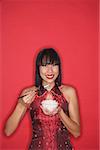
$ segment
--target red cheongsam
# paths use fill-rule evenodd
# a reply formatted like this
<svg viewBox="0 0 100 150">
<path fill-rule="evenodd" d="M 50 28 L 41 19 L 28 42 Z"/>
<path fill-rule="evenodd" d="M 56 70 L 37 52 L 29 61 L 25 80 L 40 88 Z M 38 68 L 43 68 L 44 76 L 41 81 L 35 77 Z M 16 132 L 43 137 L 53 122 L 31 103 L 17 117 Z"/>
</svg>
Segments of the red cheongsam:
<svg viewBox="0 0 100 150">
<path fill-rule="evenodd" d="M 72 146 L 70 142 L 69 132 L 68 131 L 61 121 L 58 115 L 59 114 L 57 114 L 53 116 L 45 115 L 42 110 L 40 106 L 42 101 L 45 100 L 48 94 L 52 94 L 52 99 L 57 101 L 60 107 L 62 107 L 62 108 L 67 115 L 68 115 L 68 104 L 66 100 L 60 90 L 58 86 L 56 85 L 48 92 L 42 85 L 39 89 L 35 96 L 35 98 L 31 105 L 30 106 L 30 112 L 32 123 L 32 140 L 31 142 L 28 150 L 72 150 Z"/>
</svg>

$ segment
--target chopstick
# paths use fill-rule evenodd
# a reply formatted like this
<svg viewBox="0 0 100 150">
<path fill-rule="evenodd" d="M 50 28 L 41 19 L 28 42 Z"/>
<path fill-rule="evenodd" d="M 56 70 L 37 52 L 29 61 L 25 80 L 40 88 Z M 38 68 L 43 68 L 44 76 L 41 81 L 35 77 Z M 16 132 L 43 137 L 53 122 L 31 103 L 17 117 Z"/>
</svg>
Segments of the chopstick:
<svg viewBox="0 0 100 150">
<path fill-rule="evenodd" d="M 29 94 L 24 94 L 26 95 L 19 96 L 18 99 L 22 98 L 28 95 Z M 39 88 L 36 88 L 38 89 L 33 92 L 37 92 Z"/>
<path fill-rule="evenodd" d="M 28 95 L 22 95 L 24 96 L 19 96 L 18 99 L 22 98 Z"/>
</svg>

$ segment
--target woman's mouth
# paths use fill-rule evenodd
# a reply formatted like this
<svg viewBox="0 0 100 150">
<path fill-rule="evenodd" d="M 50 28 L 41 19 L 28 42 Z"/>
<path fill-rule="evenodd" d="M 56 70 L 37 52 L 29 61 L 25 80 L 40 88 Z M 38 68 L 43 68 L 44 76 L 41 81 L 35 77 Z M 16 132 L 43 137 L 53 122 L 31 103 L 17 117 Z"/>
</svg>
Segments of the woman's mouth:
<svg viewBox="0 0 100 150">
<path fill-rule="evenodd" d="M 52 74 L 51 75 L 47 75 L 45 76 L 49 79 L 51 79 L 55 76 Z"/>
</svg>

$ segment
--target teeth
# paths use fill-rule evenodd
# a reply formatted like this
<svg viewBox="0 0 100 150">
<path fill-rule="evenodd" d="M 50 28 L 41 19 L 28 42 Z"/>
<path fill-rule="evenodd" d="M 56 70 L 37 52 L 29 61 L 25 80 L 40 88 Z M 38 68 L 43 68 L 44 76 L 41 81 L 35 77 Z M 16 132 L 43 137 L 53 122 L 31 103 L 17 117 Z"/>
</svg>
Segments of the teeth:
<svg viewBox="0 0 100 150">
<path fill-rule="evenodd" d="M 49 79 L 52 79 L 54 77 L 53 73 L 52 75 L 47 75 L 45 76 Z"/>
<path fill-rule="evenodd" d="M 54 75 L 47 75 L 47 77 L 52 77 Z"/>
</svg>

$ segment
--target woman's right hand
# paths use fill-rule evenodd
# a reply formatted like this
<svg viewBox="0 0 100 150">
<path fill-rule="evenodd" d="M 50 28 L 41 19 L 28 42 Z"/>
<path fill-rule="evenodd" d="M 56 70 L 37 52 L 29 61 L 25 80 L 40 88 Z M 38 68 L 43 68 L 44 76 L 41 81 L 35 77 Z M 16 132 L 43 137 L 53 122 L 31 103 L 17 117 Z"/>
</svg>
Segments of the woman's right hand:
<svg viewBox="0 0 100 150">
<path fill-rule="evenodd" d="M 36 93 L 36 88 L 31 88 L 33 89 L 25 89 L 21 94 L 19 97 L 19 102 L 21 100 L 26 104 L 31 104 L 33 100 Z"/>
</svg>

